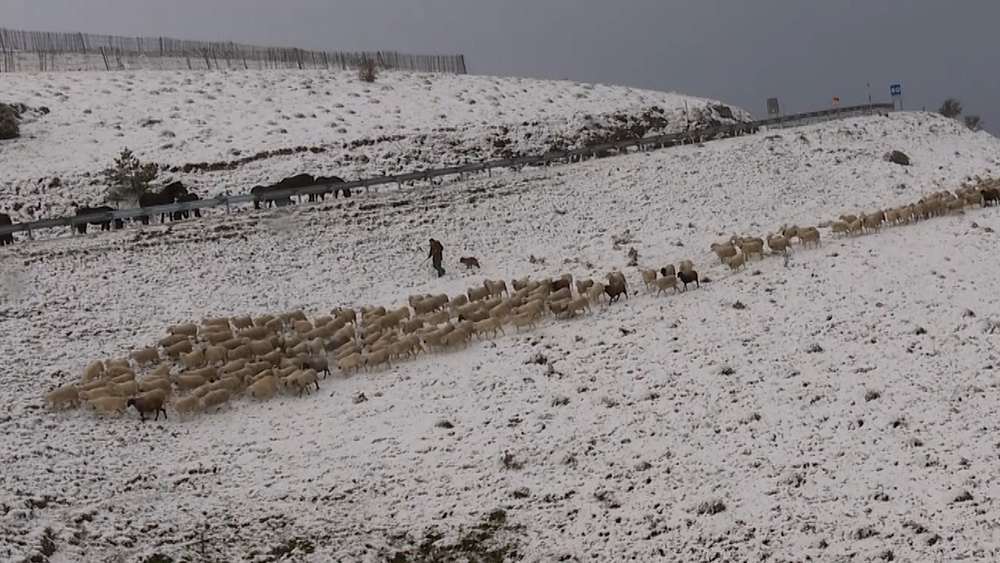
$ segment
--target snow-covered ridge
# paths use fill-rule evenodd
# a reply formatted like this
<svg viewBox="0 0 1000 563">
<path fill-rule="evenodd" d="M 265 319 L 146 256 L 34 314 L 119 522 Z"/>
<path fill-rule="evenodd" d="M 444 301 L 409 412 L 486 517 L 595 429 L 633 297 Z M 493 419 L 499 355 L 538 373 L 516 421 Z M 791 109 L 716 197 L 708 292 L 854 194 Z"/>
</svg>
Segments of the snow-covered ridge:
<svg viewBox="0 0 1000 563">
<path fill-rule="evenodd" d="M 100 173 L 126 145 L 142 158 L 176 171 L 163 173 L 164 180 L 182 180 L 203 197 L 245 192 L 255 185 L 267 185 L 298 173 L 352 178 L 399 173 L 503 157 L 536 154 L 558 148 L 575 148 L 623 131 L 641 135 L 685 130 L 687 109 L 695 126 L 751 119 L 748 113 L 708 99 L 614 86 L 482 76 L 384 72 L 373 85 L 359 81 L 355 72 L 269 71 L 68 73 L 4 74 L 0 80 L 9 101 L 50 108 L 51 114 L 23 128 L 22 139 L 0 144 L 0 197 L 14 207 L 8 211 L 17 222 L 67 214 L 73 201 L 81 205 L 102 203 L 105 191 Z M 259 153 L 279 153 L 249 162 L 239 162 Z"/>
<path fill-rule="evenodd" d="M 996 335 L 986 331 L 1000 316 L 995 259 L 1000 221 L 997 208 L 976 209 L 856 238 L 825 239 L 822 248 L 758 262 L 734 276 L 709 253 L 708 244 L 733 234 L 761 235 L 783 223 L 816 224 L 839 215 L 906 203 L 975 175 L 997 176 L 1000 141 L 933 114 L 894 114 L 887 118 L 865 118 L 458 183 L 423 192 L 376 194 L 364 202 L 305 205 L 279 213 L 250 213 L 0 249 L 4 293 L 0 300 L 0 433 L 5 463 L 0 498 L 0 558 L 19 561 L 41 551 L 48 527 L 58 560 L 143 560 L 156 551 L 173 557 L 270 560 L 290 549 L 300 561 L 384 560 L 434 537 L 452 544 L 486 521 L 519 528 L 496 543 L 513 543 L 526 560 L 762 560 L 946 560 L 998 558 L 995 531 L 998 463 L 991 429 L 1000 424 L 994 393 Z M 383 372 L 321 381 L 322 393 L 257 405 L 241 399 L 233 409 L 187 423 L 102 420 L 82 410 L 54 414 L 39 405 L 48 386 L 75 378 L 90 359 L 121 356 L 162 336 L 164 327 L 208 316 L 275 313 L 303 306 L 313 316 L 339 305 L 402 305 L 410 293 L 458 293 L 484 279 L 554 276 L 599 277 L 621 267 L 638 292 L 587 317 L 405 363 Z M 710 282 L 685 294 L 657 298 L 641 289 L 637 270 L 624 267 L 632 246 L 644 268 L 690 258 Z M 439 279 L 421 264 L 429 235 L 444 242 L 448 275 Z M 480 257 L 482 272 L 464 273 L 456 262 L 462 254 Z M 913 164 L 903 167 L 882 159 L 890 149 L 905 151 Z"/>
</svg>

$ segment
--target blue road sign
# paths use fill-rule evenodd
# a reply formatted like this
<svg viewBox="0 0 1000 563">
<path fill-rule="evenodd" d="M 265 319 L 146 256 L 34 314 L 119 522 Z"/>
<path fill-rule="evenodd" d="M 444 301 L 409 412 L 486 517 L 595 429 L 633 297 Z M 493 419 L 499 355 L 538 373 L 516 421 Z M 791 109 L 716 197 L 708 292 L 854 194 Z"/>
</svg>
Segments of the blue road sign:
<svg viewBox="0 0 1000 563">
<path fill-rule="evenodd" d="M 890 91 L 891 97 L 896 97 L 901 96 L 901 85 L 899 84 L 894 84 L 890 85 Z"/>
</svg>

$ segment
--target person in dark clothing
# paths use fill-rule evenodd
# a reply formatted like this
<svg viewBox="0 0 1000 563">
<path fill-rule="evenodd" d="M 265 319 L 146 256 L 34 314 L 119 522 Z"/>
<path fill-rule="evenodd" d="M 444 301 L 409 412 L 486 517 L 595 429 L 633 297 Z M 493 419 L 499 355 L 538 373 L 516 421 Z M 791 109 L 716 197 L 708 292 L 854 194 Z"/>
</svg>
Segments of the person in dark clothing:
<svg viewBox="0 0 1000 563">
<path fill-rule="evenodd" d="M 442 266 L 443 254 L 443 245 L 438 241 L 432 238 L 430 240 L 430 250 L 429 257 L 432 258 L 433 267 L 438 273 L 439 278 L 444 275 L 445 271 Z"/>
</svg>

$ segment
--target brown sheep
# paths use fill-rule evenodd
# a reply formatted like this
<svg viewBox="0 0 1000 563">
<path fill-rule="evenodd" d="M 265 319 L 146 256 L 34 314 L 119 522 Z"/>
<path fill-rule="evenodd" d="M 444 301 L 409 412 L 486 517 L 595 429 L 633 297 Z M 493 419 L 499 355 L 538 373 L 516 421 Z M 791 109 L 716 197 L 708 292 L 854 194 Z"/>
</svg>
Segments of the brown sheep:
<svg viewBox="0 0 1000 563">
<path fill-rule="evenodd" d="M 619 299 L 622 294 L 624 294 L 627 301 L 628 297 L 627 287 L 620 279 L 614 279 L 614 281 L 610 281 L 604 288 L 605 293 L 609 296 L 609 302 L 614 302 Z"/>
<path fill-rule="evenodd" d="M 607 278 L 609 282 L 613 282 L 618 281 L 627 291 L 627 281 L 624 275 L 618 271 L 607 274 Z"/>
<path fill-rule="evenodd" d="M 683 269 L 676 274 L 678 278 L 684 285 L 684 291 L 686 291 L 688 283 L 696 283 L 696 287 L 700 288 L 700 284 L 698 275 L 697 271 L 692 269 L 688 270 Z"/>
<path fill-rule="evenodd" d="M 160 389 L 155 389 L 132 398 L 128 399 L 127 406 L 134 406 L 140 414 L 141 420 L 145 421 L 145 415 L 150 412 L 156 412 L 154 420 L 158 420 L 159 413 L 162 411 L 166 420 L 167 416 L 164 406 L 167 399 L 167 393 Z"/>
</svg>

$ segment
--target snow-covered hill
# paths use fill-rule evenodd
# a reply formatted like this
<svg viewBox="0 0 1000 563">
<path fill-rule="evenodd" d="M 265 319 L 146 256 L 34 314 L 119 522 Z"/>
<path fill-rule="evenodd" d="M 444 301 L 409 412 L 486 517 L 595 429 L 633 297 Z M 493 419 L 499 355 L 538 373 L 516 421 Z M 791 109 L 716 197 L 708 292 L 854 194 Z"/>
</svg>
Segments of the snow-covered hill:
<svg viewBox="0 0 1000 563">
<path fill-rule="evenodd" d="M 22 126 L 23 139 L 0 143 L 0 209 L 13 206 L 9 213 L 18 221 L 67 214 L 71 202 L 87 205 L 102 203 L 106 193 L 101 173 L 127 145 L 141 159 L 161 164 L 163 181 L 182 180 L 203 197 L 246 192 L 256 184 L 270 184 L 299 173 L 354 179 L 478 161 L 484 159 L 526 155 L 598 142 L 623 131 L 636 135 L 682 131 L 686 126 L 685 103 L 696 126 L 750 119 L 750 114 L 715 101 L 675 94 L 604 85 L 483 76 L 385 72 L 372 84 L 360 81 L 355 72 L 261 71 L 4 74 L 0 79 L 3 101 L 51 110 L 49 114 Z"/>
<path fill-rule="evenodd" d="M 974 175 L 997 176 L 1000 141 L 933 114 L 903 113 L 884 118 L 864 118 L 447 185 L 437 190 L 382 194 L 268 213 L 241 214 L 71 239 L 41 241 L 2 249 L 5 297 L 0 306 L 0 454 L 0 559 L 18 561 L 54 546 L 53 561 L 145 560 L 150 554 L 274 562 L 290 551 L 295 561 L 376 561 L 434 546 L 484 546 L 532 561 L 637 560 L 994 560 L 1000 556 L 996 436 L 1000 421 L 995 371 L 1000 284 L 995 261 L 1000 215 L 991 207 L 884 229 L 881 234 L 835 239 L 824 229 L 821 249 L 796 249 L 787 263 L 771 256 L 734 275 L 718 263 L 707 246 L 732 234 L 762 235 L 784 223 L 817 224 L 840 215 L 909 203 Z M 630 297 L 571 321 L 543 320 L 538 327 L 453 351 L 423 356 L 382 371 L 322 380 L 320 393 L 259 403 L 241 397 L 223 412 L 142 424 L 134 414 L 106 420 L 85 409 L 51 412 L 40 399 L 50 386 L 76 378 L 91 359 L 119 357 L 162 336 L 167 325 L 219 315 L 278 313 L 302 306 L 313 316 L 340 305 L 401 305 L 413 293 L 459 293 L 487 278 L 602 277 L 617 267 L 630 278 Z M 633 247 L 643 268 L 693 259 L 705 283 L 683 294 L 657 297 L 643 288 L 637 268 L 625 266 Z M 438 279 L 422 261 L 431 235 L 445 243 L 447 276 Z M 913 163 L 905 168 L 882 159 L 887 150 L 903 150 Z M 478 256 L 482 272 L 464 272 L 457 259 Z"/>
</svg>

